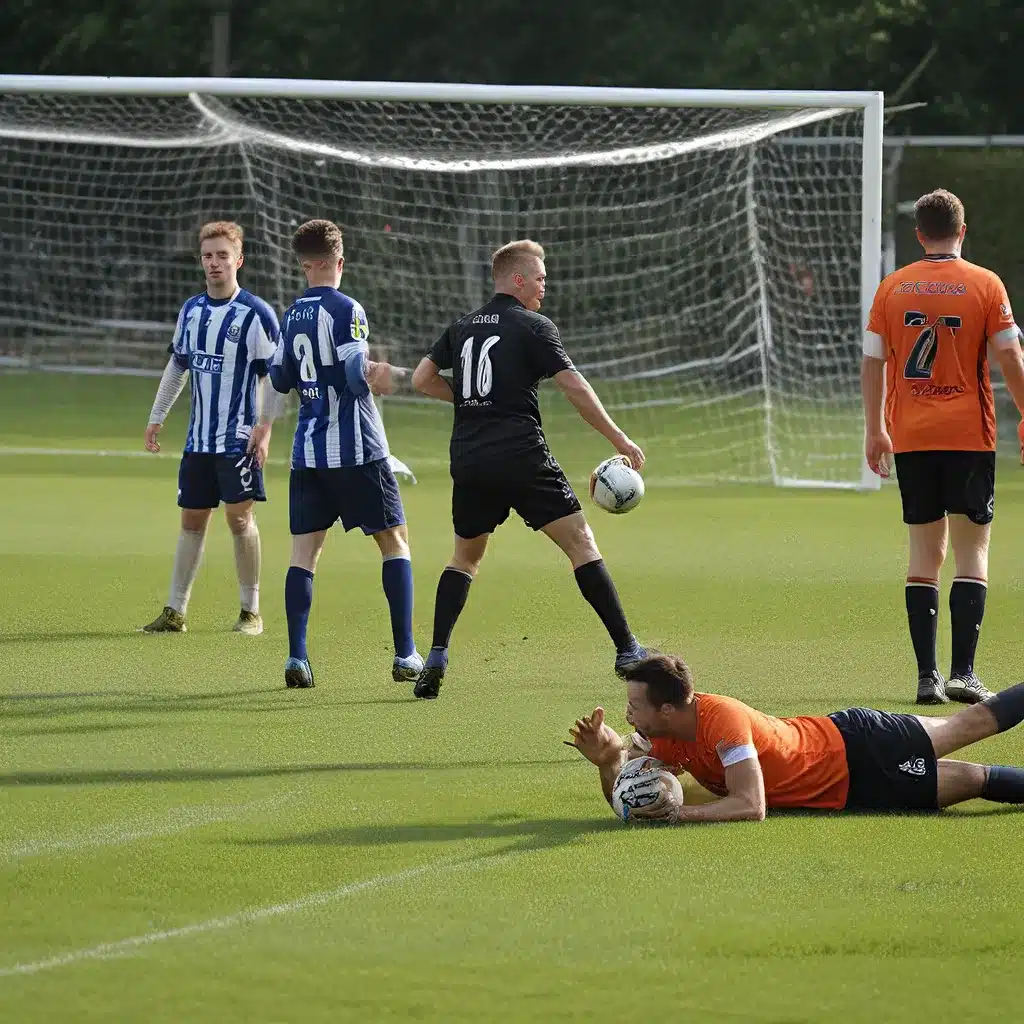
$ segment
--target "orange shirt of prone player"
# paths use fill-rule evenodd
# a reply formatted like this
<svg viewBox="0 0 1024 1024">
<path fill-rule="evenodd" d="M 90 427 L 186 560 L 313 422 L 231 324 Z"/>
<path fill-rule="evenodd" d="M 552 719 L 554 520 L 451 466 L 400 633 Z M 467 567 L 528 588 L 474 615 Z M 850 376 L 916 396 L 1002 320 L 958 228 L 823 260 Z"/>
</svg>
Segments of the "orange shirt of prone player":
<svg viewBox="0 0 1024 1024">
<path fill-rule="evenodd" d="M 764 780 L 765 802 L 768 808 L 842 809 L 846 804 L 849 782 L 845 743 L 836 725 L 827 717 L 776 718 L 762 713 L 733 698 L 705 693 L 694 693 L 697 710 L 697 735 L 693 741 L 659 737 L 651 740 L 650 754 L 674 768 L 687 771 L 706 789 L 719 796 L 727 795 L 725 768 L 756 753 Z"/>
<path fill-rule="evenodd" d="M 1001 348 L 1016 345 L 1018 333 L 1004 285 L 995 273 L 968 262 L 955 253 L 929 255 L 885 278 L 877 290 L 865 333 L 864 355 L 886 360 L 885 424 L 895 453 L 934 450 L 993 451 L 996 446 L 995 411 L 988 366 L 988 344 Z"/>
</svg>

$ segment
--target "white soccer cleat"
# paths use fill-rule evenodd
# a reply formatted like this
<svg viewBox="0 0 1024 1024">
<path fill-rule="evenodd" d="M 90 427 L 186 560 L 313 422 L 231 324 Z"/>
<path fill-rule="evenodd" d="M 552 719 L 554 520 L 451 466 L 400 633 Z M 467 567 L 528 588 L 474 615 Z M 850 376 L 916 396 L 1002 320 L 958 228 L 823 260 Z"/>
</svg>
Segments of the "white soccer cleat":
<svg viewBox="0 0 1024 1024">
<path fill-rule="evenodd" d="M 415 650 L 412 655 L 406 658 L 395 657 L 393 662 L 392 677 L 395 682 L 411 682 L 416 680 L 423 669 L 424 663 L 423 658 Z"/>
<path fill-rule="evenodd" d="M 244 610 L 240 611 L 239 617 L 233 628 L 234 632 L 242 633 L 246 635 L 253 636 L 260 635 L 263 631 L 263 621 L 261 617 L 258 613 Z"/>
</svg>

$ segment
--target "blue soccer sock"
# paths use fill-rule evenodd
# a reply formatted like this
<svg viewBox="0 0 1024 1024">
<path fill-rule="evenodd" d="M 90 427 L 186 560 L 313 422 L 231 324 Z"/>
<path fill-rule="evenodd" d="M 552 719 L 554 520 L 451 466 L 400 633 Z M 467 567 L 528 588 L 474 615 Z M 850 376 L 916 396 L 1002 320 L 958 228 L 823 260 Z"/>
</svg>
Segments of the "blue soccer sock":
<svg viewBox="0 0 1024 1024">
<path fill-rule="evenodd" d="M 289 646 L 289 656 L 303 661 L 308 661 L 306 638 L 308 621 L 312 600 L 314 573 L 302 568 L 291 565 L 287 572 L 285 586 L 285 606 L 288 626 Z"/>
<path fill-rule="evenodd" d="M 416 651 L 413 636 L 412 620 L 414 595 L 412 564 L 407 557 L 386 557 L 382 563 L 382 586 L 389 605 L 395 653 L 397 657 L 408 658 Z"/>
</svg>

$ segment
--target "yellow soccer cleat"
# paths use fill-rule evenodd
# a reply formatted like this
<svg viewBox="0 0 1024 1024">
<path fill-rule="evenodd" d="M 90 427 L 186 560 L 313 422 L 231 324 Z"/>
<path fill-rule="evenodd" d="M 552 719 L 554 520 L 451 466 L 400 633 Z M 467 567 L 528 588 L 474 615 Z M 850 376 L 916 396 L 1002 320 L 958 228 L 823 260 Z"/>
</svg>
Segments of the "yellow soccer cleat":
<svg viewBox="0 0 1024 1024">
<path fill-rule="evenodd" d="M 152 622 L 142 627 L 138 631 L 146 634 L 165 633 L 185 633 L 187 629 L 184 615 L 169 606 L 165 606 L 158 617 Z"/>
<path fill-rule="evenodd" d="M 257 613 L 241 609 L 239 617 L 233 628 L 233 631 L 252 636 L 260 635 L 263 631 L 263 622 L 261 616 Z"/>
</svg>

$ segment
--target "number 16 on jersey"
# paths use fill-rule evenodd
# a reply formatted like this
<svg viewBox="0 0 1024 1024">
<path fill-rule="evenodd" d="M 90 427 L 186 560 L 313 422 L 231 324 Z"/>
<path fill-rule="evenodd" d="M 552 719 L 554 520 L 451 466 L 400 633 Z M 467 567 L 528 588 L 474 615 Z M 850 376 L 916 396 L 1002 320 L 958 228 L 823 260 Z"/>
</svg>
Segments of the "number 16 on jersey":
<svg viewBox="0 0 1024 1024">
<path fill-rule="evenodd" d="M 489 354 L 491 350 L 500 340 L 500 336 L 492 335 L 484 340 L 476 356 L 474 373 L 474 337 L 468 337 L 462 346 L 461 353 L 462 399 L 471 400 L 475 397 L 481 399 L 486 398 L 492 389 L 493 381 L 493 369 Z"/>
</svg>

